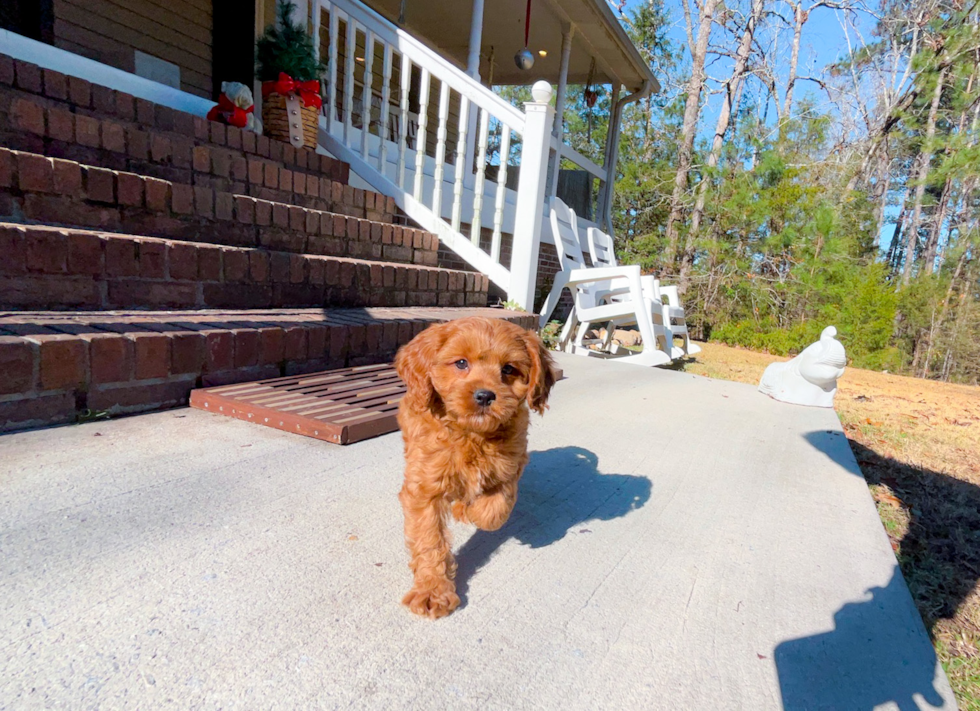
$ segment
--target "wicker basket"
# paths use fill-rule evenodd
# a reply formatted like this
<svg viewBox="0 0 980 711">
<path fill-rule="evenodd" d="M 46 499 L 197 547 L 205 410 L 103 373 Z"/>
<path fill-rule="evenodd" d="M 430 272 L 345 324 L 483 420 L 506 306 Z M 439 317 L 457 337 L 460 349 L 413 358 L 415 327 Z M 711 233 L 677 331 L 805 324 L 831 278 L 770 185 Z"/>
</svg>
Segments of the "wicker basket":
<svg viewBox="0 0 980 711">
<path fill-rule="evenodd" d="M 289 116 L 287 110 L 286 97 L 276 92 L 263 97 L 262 109 L 263 133 L 270 138 L 290 143 Z M 316 107 L 303 105 L 300 100 L 300 117 L 303 129 L 304 147 L 315 149 L 317 142 L 318 119 L 319 111 Z"/>
</svg>

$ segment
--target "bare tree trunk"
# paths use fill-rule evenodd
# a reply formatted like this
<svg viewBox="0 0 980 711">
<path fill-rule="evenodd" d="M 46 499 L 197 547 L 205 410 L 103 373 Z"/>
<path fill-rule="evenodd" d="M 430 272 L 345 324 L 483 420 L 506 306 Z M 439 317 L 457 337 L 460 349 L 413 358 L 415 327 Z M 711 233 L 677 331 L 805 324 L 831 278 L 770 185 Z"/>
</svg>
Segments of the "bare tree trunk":
<svg viewBox="0 0 980 711">
<path fill-rule="evenodd" d="M 784 121 L 789 119 L 792 106 L 793 94 L 797 77 L 800 44 L 803 27 L 809 17 L 810 11 L 803 9 L 802 2 L 790 4 L 794 12 L 794 29 L 790 61 L 788 72 L 786 90 L 781 116 Z"/>
<path fill-rule="evenodd" d="M 879 168 L 872 200 L 875 206 L 874 211 L 876 226 L 873 245 L 876 250 L 879 246 L 881 232 L 884 226 L 886 204 L 891 184 L 892 175 L 889 167 L 891 162 L 889 152 L 887 148 L 879 158 Z"/>
<path fill-rule="evenodd" d="M 939 205 L 937 206 L 935 218 L 929 232 L 923 255 L 925 273 L 930 274 L 934 272 L 939 240 L 942 226 L 945 221 L 952 185 L 952 178 L 947 176 L 941 195 Z"/>
<path fill-rule="evenodd" d="M 906 245 L 905 261 L 902 278 L 902 286 L 907 285 L 911 278 L 912 269 L 915 261 L 915 250 L 917 243 L 922 211 L 922 204 L 932 157 L 932 142 L 935 135 L 936 122 L 946 74 L 949 66 L 944 63 L 940 69 L 929 110 L 923 145 L 919 155 L 918 168 L 916 178 L 917 182 L 911 221 L 907 236 Z"/>
<path fill-rule="evenodd" d="M 929 371 L 937 328 L 941 330 L 946 321 L 950 304 L 955 288 L 956 284 L 959 279 L 969 254 L 969 249 L 964 249 L 958 261 L 940 308 L 940 313 L 938 319 L 934 318 L 928 336 L 928 340 L 923 371 L 923 377 L 928 377 Z"/>
<path fill-rule="evenodd" d="M 707 167 L 709 173 L 717 166 L 723 146 L 724 139 L 731 121 L 731 116 L 744 81 L 756 25 L 764 10 L 765 0 L 753 0 L 750 13 L 736 54 L 735 63 L 731 77 L 726 84 L 723 104 L 717 120 L 715 132 L 707 161 Z M 706 174 L 698 184 L 696 201 L 691 217 L 690 228 L 686 237 L 680 265 L 679 288 L 681 292 L 686 291 L 689 272 L 693 262 L 694 249 L 703 214 L 710 177 Z"/>
<path fill-rule="evenodd" d="M 897 274 L 901 263 L 901 237 L 907 213 L 907 205 L 909 188 L 906 186 L 900 203 L 901 207 L 900 211 L 886 257 L 890 275 L 893 276 Z"/>
<path fill-rule="evenodd" d="M 718 0 L 704 0 L 701 9 L 697 35 L 692 54 L 692 71 L 687 90 L 687 96 L 682 127 L 682 135 L 678 156 L 678 161 L 666 230 L 668 245 L 669 257 L 672 261 L 677 258 L 678 244 L 678 227 L 682 217 L 684 196 L 688 185 L 688 179 L 692 161 L 693 148 L 700 111 L 700 98 L 705 79 L 704 64 L 713 22 L 713 17 Z"/>
<path fill-rule="evenodd" d="M 924 265 L 926 273 L 930 274 L 934 272 L 942 229 L 945 221 L 952 193 L 952 177 L 947 177 L 943 189 L 933 225 L 930 231 L 924 254 Z M 957 127 L 957 134 L 962 135 L 966 129 L 970 108 L 961 112 Z M 965 181 L 962 189 L 964 198 L 968 200 L 972 192 L 972 176 Z M 971 95 L 977 74 L 975 68 L 967 82 L 965 91 L 966 95 Z M 974 108 L 974 117 L 971 129 L 974 139 L 970 141 L 971 145 L 976 145 L 975 132 L 977 119 L 976 108 Z M 951 148 L 948 144 L 945 152 L 948 157 L 951 153 Z"/>
</svg>

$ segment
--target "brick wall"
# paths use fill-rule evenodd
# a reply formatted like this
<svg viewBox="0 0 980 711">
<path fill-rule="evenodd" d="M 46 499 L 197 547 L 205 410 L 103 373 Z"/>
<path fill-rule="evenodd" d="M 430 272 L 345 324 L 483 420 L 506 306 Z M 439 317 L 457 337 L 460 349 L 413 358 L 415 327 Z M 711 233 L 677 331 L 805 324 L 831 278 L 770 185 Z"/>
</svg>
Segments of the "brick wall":
<svg viewBox="0 0 980 711">
<path fill-rule="evenodd" d="M 231 308 L 246 309 L 322 306 L 485 306 L 488 278 L 480 274 L 414 266 L 226 247 L 47 227 L 0 225 L 0 308 L 27 309 Z"/>
<path fill-rule="evenodd" d="M 343 256 L 433 266 L 437 264 L 437 237 L 421 230 L 232 194 L 201 185 L 191 186 L 120 171 L 81 165 L 77 162 L 0 148 L 0 215 L 12 221 L 29 220 L 48 224 L 96 228 L 133 234 L 318 255 Z"/>
<path fill-rule="evenodd" d="M 0 54 L 0 144 L 6 147 L 144 175 L 320 209 L 330 210 L 378 221 L 391 222 L 396 212 L 393 199 L 348 186 L 349 166 L 341 161 L 246 131 L 193 116 Z M 340 193 L 330 183 L 341 183 Z"/>
</svg>

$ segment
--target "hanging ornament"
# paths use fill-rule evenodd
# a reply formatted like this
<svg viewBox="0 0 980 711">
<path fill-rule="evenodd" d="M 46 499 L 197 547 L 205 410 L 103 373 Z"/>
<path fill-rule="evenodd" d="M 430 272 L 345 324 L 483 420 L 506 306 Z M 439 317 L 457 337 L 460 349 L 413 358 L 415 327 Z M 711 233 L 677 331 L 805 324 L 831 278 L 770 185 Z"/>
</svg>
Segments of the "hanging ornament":
<svg viewBox="0 0 980 711">
<path fill-rule="evenodd" d="M 584 101 L 590 110 L 596 105 L 598 98 L 598 91 L 593 87 L 593 83 L 596 65 L 595 59 L 592 58 L 586 85 L 583 94 Z"/>
<path fill-rule="evenodd" d="M 583 92 L 583 98 L 588 109 L 587 116 L 587 142 L 591 142 L 591 136 L 593 121 L 593 111 L 598 99 L 598 91 L 594 88 L 593 83 L 596 64 L 594 56 L 591 61 L 589 73 L 587 79 L 586 87 Z"/>
<path fill-rule="evenodd" d="M 531 15 L 531 0 L 527 0 L 526 19 L 525 23 L 524 48 L 519 51 L 515 56 L 515 63 L 520 70 L 526 71 L 531 69 L 534 64 L 534 56 L 528 48 L 529 40 L 529 31 Z"/>
</svg>

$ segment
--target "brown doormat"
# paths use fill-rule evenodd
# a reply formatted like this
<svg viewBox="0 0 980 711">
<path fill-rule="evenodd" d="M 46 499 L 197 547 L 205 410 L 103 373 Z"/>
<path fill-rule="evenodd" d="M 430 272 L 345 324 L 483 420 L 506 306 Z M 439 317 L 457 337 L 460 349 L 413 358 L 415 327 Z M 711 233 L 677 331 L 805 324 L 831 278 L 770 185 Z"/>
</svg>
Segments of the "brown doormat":
<svg viewBox="0 0 980 711">
<path fill-rule="evenodd" d="M 391 363 L 365 366 L 194 390 L 190 398 L 191 407 L 338 444 L 349 444 L 396 431 L 398 427 L 396 417 L 399 402 L 406 389 Z M 555 369 L 555 380 L 561 380 L 563 375 L 561 370 Z"/>
<path fill-rule="evenodd" d="M 192 407 L 339 444 L 349 444 L 398 430 L 396 419 L 398 404 L 406 389 L 391 363 L 351 368 L 194 390 L 189 401 Z"/>
</svg>

